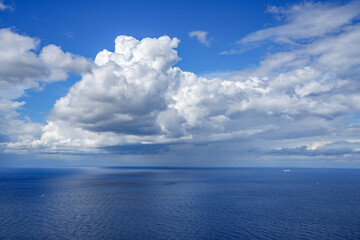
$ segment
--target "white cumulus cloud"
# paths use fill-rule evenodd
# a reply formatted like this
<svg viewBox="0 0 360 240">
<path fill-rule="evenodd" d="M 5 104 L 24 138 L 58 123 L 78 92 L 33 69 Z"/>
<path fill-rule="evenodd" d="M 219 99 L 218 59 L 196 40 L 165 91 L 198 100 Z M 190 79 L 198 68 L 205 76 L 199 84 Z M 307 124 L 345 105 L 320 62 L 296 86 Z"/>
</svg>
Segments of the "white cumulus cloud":
<svg viewBox="0 0 360 240">
<path fill-rule="evenodd" d="M 85 72 L 90 69 L 91 63 L 85 58 L 69 53 L 65 53 L 58 46 L 52 45 L 48 45 L 39 50 L 40 40 L 16 33 L 9 29 L 0 29 L 0 127 L 0 142 L 10 142 L 10 145 L 15 142 L 26 148 L 31 145 L 30 143 L 40 136 L 42 125 L 20 117 L 17 110 L 26 104 L 24 101 L 20 102 L 15 100 L 23 95 L 25 90 L 33 88 L 39 88 L 39 84 L 43 84 L 55 81 L 66 80 L 69 72 L 80 74 Z"/>
<path fill-rule="evenodd" d="M 58 46 L 52 45 L 48 45 L 42 48 L 39 54 L 37 52 L 40 41 L 37 39 L 18 34 L 9 29 L 0 29 L 0 90 L 0 96 L 9 99 L 15 99 L 21 96 L 26 88 L 27 89 L 37 87 L 39 82 L 50 82 L 62 80 L 66 80 L 69 72 L 80 74 L 85 72 L 89 69 L 91 64 L 87 59 L 70 53 L 64 53 Z"/>
</svg>

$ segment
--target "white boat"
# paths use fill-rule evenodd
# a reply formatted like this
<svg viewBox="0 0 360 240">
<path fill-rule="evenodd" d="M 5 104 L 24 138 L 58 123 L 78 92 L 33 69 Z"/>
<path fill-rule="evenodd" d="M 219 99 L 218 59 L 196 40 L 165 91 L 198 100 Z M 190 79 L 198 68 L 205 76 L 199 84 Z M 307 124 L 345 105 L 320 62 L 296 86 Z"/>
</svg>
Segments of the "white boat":
<svg viewBox="0 0 360 240">
<path fill-rule="evenodd" d="M 285 169 L 281 171 L 285 172 L 291 172 L 291 170 Z"/>
</svg>

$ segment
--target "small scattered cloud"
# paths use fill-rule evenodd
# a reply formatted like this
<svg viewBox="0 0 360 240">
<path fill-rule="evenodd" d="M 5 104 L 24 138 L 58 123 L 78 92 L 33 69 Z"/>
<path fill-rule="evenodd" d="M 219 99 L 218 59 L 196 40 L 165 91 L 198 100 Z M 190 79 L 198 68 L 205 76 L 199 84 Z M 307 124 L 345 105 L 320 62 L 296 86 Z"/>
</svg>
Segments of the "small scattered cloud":
<svg viewBox="0 0 360 240">
<path fill-rule="evenodd" d="M 204 31 L 191 31 L 193 32 L 189 32 L 189 37 L 194 37 L 202 44 L 208 47 L 210 46 L 211 39 L 208 38 L 208 32 Z"/>
<path fill-rule="evenodd" d="M 243 53 L 247 51 L 247 49 L 243 48 L 238 48 L 240 49 L 235 49 L 225 50 L 221 52 L 220 51 L 220 55 L 232 55 L 239 54 Z"/>
<path fill-rule="evenodd" d="M 0 0 L 0 11 L 3 11 L 8 10 L 12 11 L 14 10 L 14 6 L 13 5 L 5 4 L 3 0 Z"/>
<path fill-rule="evenodd" d="M 75 38 L 74 37 L 74 36 L 73 32 L 70 32 L 68 31 L 63 34 L 68 38 L 71 39 Z"/>
</svg>

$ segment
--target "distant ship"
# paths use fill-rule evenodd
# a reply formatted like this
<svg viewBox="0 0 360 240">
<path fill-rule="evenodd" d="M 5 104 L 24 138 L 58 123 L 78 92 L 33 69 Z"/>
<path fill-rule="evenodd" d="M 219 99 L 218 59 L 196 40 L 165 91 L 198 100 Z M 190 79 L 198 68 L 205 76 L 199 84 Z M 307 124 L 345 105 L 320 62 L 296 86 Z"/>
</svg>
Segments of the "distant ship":
<svg viewBox="0 0 360 240">
<path fill-rule="evenodd" d="M 291 170 L 285 169 L 281 171 L 285 172 L 291 172 Z"/>
</svg>

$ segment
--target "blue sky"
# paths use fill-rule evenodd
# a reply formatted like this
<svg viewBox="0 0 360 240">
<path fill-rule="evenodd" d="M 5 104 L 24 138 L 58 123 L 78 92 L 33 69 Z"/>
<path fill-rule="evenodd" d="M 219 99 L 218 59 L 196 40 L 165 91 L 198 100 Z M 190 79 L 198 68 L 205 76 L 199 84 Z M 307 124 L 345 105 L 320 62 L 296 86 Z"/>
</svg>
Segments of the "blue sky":
<svg viewBox="0 0 360 240">
<path fill-rule="evenodd" d="M 292 1 L 226 1 L 222 3 L 217 1 L 104 1 L 100 3 L 95 1 L 38 1 L 14 1 L 14 10 L 2 13 L 1 23 L 2 27 L 14 27 L 17 31 L 40 39 L 43 45 L 50 44 L 60 45 L 65 51 L 76 53 L 89 58 L 94 58 L 98 52 L 104 49 L 113 49 L 114 39 L 119 35 L 128 35 L 140 39 L 147 37 L 159 37 L 165 35 L 179 38 L 181 42 L 179 50 L 182 61 L 177 64 L 188 71 L 199 73 L 211 72 L 215 69 L 221 71 L 234 71 L 258 63 L 258 56 L 254 57 L 252 53 L 245 56 L 237 56 L 225 57 L 218 55 L 244 36 L 268 25 L 276 24 L 271 14 L 266 13 L 267 7 L 275 4 L 286 5 Z M 213 40 L 210 48 L 201 47 L 187 35 L 191 31 L 204 29 L 209 32 Z M 264 52 L 258 52 L 261 56 Z"/>
<path fill-rule="evenodd" d="M 51 165 L 243 166 L 359 167 L 360 146 L 359 129 L 359 83 L 360 63 L 358 45 L 360 38 L 360 1 L 324 1 L 314 2 L 292 1 L 68 1 L 32 1 L 2 0 L 0 4 L 0 119 L 0 165 L 32 166 Z"/>
<path fill-rule="evenodd" d="M 181 42 L 178 49 L 179 55 L 182 59 L 177 65 L 185 70 L 200 74 L 206 74 L 228 72 L 239 70 L 258 64 L 259 59 L 264 55 L 264 51 L 257 49 L 238 55 L 225 56 L 218 54 L 234 45 L 236 41 L 247 34 L 263 27 L 267 24 L 275 24 L 272 14 L 266 14 L 267 6 L 273 4 L 285 4 L 290 1 L 229 1 L 222 3 L 215 1 L 158 1 L 154 3 L 147 1 L 105 1 L 100 4 L 95 1 L 8 1 L 9 5 L 14 6 L 12 11 L 2 11 L 1 28 L 13 28 L 16 32 L 40 39 L 42 45 L 53 44 L 61 46 L 63 50 L 78 54 L 93 59 L 100 50 L 113 48 L 115 38 L 119 35 L 128 35 L 140 39 L 147 37 L 159 37 L 165 35 L 179 38 Z M 45 117 L 57 99 L 65 95 L 67 90 L 81 77 L 74 75 L 69 80 L 46 86 L 46 91 L 35 92 L 31 88 L 21 100 L 27 101 L 27 114 L 36 121 L 45 121 Z M 211 47 L 202 46 L 195 40 L 189 37 L 189 31 L 205 29 L 211 33 Z M 47 98 L 46 102 L 41 100 Z"/>
</svg>

